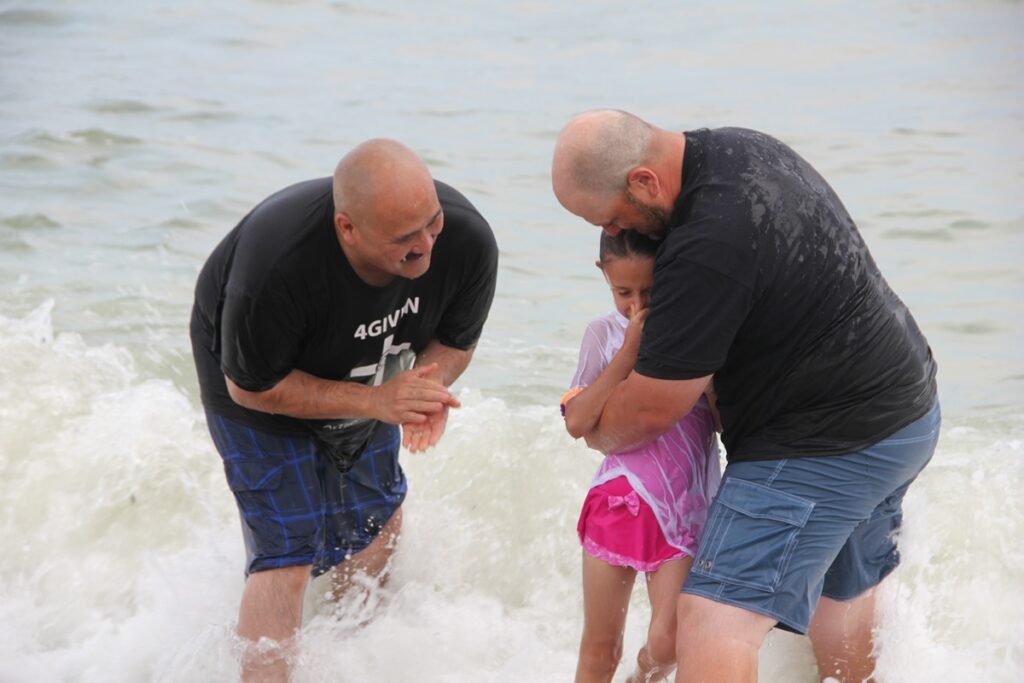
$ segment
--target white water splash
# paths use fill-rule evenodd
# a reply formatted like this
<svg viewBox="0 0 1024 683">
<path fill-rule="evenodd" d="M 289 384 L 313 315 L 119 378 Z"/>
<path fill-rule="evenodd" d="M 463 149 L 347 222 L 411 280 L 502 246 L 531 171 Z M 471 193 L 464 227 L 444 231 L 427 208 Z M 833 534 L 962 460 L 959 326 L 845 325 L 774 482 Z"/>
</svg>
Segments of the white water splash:
<svg viewBox="0 0 1024 683">
<path fill-rule="evenodd" d="M 6 547 L 0 563 L 0 681 L 226 681 L 237 676 L 237 646 L 233 632 L 241 589 L 243 552 L 234 506 L 197 406 L 170 382 L 138 377 L 130 353 L 115 346 L 88 346 L 77 334 L 52 334 L 49 303 L 22 319 L 0 318 L 0 401 L 3 407 L 0 506 Z M 554 406 L 511 407 L 498 399 L 463 389 L 464 408 L 454 412 L 442 445 L 426 454 L 401 456 L 412 486 L 391 582 L 365 604 L 328 602 L 326 576 L 311 585 L 294 673 L 295 681 L 566 681 L 573 673 L 582 615 L 575 521 L 598 456 L 566 436 Z M 1024 659 L 1019 635 L 1024 629 L 1021 485 L 1024 481 L 1020 423 L 984 425 L 947 424 L 938 453 L 907 496 L 902 567 L 882 592 L 885 621 L 881 628 L 880 681 L 1020 680 Z M 817 681 L 807 640 L 774 631 L 761 651 L 761 681 Z M 627 674 L 650 617 L 641 581 L 634 592 L 619 680 Z"/>
</svg>

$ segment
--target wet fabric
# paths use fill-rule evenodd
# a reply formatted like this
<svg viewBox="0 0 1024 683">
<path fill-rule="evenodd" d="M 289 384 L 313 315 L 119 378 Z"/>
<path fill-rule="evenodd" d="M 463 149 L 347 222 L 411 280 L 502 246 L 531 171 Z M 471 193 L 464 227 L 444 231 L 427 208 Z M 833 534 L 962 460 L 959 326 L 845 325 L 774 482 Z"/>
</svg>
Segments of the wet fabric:
<svg viewBox="0 0 1024 683">
<path fill-rule="evenodd" d="M 660 526 L 667 543 L 689 555 L 693 555 L 706 518 L 708 508 L 718 486 L 720 475 L 719 457 L 712 413 L 706 399 L 702 397 L 688 415 L 684 416 L 672 429 L 647 445 L 631 451 L 606 455 L 596 473 L 591 485 L 595 487 L 622 476 L 652 511 Z M 614 311 L 588 324 L 581 343 L 578 367 L 572 381 L 572 387 L 587 387 L 599 376 L 622 346 L 628 321 L 621 313 Z"/>
<path fill-rule="evenodd" d="M 682 174 L 682 188 L 669 221 L 669 230 L 657 254 L 651 303 L 635 370 L 645 376 L 669 380 L 690 379 L 714 374 L 728 462 L 851 453 L 880 440 L 925 414 L 935 400 L 935 365 L 928 344 L 911 315 L 883 278 L 851 217 L 827 182 L 788 146 L 760 132 L 734 128 L 687 132 Z"/>
<path fill-rule="evenodd" d="M 884 440 L 858 452 L 826 458 L 796 458 L 730 463 L 725 470 L 721 487 L 712 507 L 699 551 L 682 591 L 770 616 L 784 629 L 805 634 L 821 594 L 837 600 L 849 600 L 878 585 L 900 563 L 896 538 L 902 522 L 902 501 L 909 487 L 934 454 L 942 418 L 937 404 L 924 416 Z"/>
<path fill-rule="evenodd" d="M 656 571 L 664 562 L 693 555 L 668 544 L 657 518 L 648 504 L 636 492 L 625 477 L 620 476 L 591 488 L 584 502 L 577 526 L 578 537 L 585 551 L 592 556 L 613 565 L 629 567 L 637 571 L 648 572 Z"/>
<path fill-rule="evenodd" d="M 370 442 L 343 475 L 321 451 L 319 442 L 310 436 L 266 433 L 207 410 L 207 423 L 215 445 L 222 457 L 227 481 L 236 499 L 247 553 L 245 573 L 298 565 L 312 565 L 313 576 L 321 574 L 368 546 L 403 502 L 407 489 L 406 478 L 398 462 L 400 435 L 398 427 L 381 423 Z"/>
</svg>

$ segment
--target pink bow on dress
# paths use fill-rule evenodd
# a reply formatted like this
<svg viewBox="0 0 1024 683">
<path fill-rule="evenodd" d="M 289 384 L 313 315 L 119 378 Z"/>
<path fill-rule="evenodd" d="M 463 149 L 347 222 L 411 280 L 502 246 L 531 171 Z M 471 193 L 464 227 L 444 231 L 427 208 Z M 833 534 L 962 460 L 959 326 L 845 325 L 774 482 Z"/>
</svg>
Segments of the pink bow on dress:
<svg viewBox="0 0 1024 683">
<path fill-rule="evenodd" d="M 608 503 L 609 509 L 613 509 L 625 505 L 629 513 L 634 516 L 638 516 L 640 505 L 639 496 L 634 490 L 623 496 L 608 496 Z"/>
</svg>

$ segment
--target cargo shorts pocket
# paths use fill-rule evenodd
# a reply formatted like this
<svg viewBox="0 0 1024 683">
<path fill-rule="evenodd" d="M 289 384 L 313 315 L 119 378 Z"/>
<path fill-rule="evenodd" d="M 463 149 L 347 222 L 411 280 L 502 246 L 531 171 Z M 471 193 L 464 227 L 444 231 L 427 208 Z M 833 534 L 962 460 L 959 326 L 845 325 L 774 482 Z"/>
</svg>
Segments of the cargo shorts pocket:
<svg viewBox="0 0 1024 683">
<path fill-rule="evenodd" d="M 729 478 L 723 484 L 713 504 L 707 528 L 701 539 L 698 554 L 691 571 L 721 582 L 736 584 L 768 592 L 774 592 L 787 566 L 801 528 L 805 525 L 814 506 L 813 502 L 745 480 Z"/>
<path fill-rule="evenodd" d="M 280 486 L 283 468 L 281 464 L 268 463 L 261 460 L 234 460 L 225 462 L 225 472 L 230 489 L 235 492 L 275 490 Z"/>
<path fill-rule="evenodd" d="M 235 495 L 239 505 L 246 514 L 257 514 L 273 507 L 267 494 L 280 488 L 283 476 L 283 465 L 259 460 L 231 460 L 224 462 L 226 478 L 230 489 Z"/>
</svg>

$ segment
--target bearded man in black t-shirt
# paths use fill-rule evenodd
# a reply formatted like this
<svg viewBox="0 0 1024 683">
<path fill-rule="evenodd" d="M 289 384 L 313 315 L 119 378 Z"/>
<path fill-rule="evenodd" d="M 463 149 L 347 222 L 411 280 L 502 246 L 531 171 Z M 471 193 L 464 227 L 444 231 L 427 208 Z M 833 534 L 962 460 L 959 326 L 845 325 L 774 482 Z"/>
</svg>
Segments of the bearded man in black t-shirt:
<svg viewBox="0 0 1024 683">
<path fill-rule="evenodd" d="M 729 461 L 678 604 L 677 680 L 755 681 L 758 648 L 773 625 L 811 636 L 821 675 L 859 681 L 871 676 L 875 588 L 899 563 L 894 537 L 902 520 L 901 497 L 933 454 L 940 422 L 933 360 L 929 346 L 910 313 L 885 282 L 849 214 L 825 180 L 787 145 L 756 131 L 732 128 L 671 133 L 622 111 L 603 110 L 582 114 L 565 125 L 556 145 L 552 170 L 553 191 L 564 208 L 612 234 L 632 229 L 660 240 L 651 302 L 634 371 L 613 391 L 587 444 L 606 452 L 633 448 L 658 436 L 688 412 L 713 378 Z"/>
<path fill-rule="evenodd" d="M 467 367 L 489 311 L 496 281 L 497 249 L 491 227 L 461 193 L 433 179 L 420 158 L 397 142 L 379 139 L 360 144 L 340 161 L 332 178 L 313 179 L 281 190 L 258 205 L 216 247 L 199 275 L 191 323 L 191 338 L 207 421 L 239 509 L 248 557 L 237 633 L 245 639 L 286 642 L 300 625 L 303 594 L 309 578 L 337 566 L 335 595 L 345 590 L 354 571 L 382 576 L 399 530 L 406 482 L 397 458 L 400 444 L 415 452 L 434 446 L 443 435 L 449 408 L 460 405 L 447 388 Z M 251 647 L 243 660 L 243 675 L 283 680 L 287 673 L 285 648 L 257 656 Z"/>
</svg>

